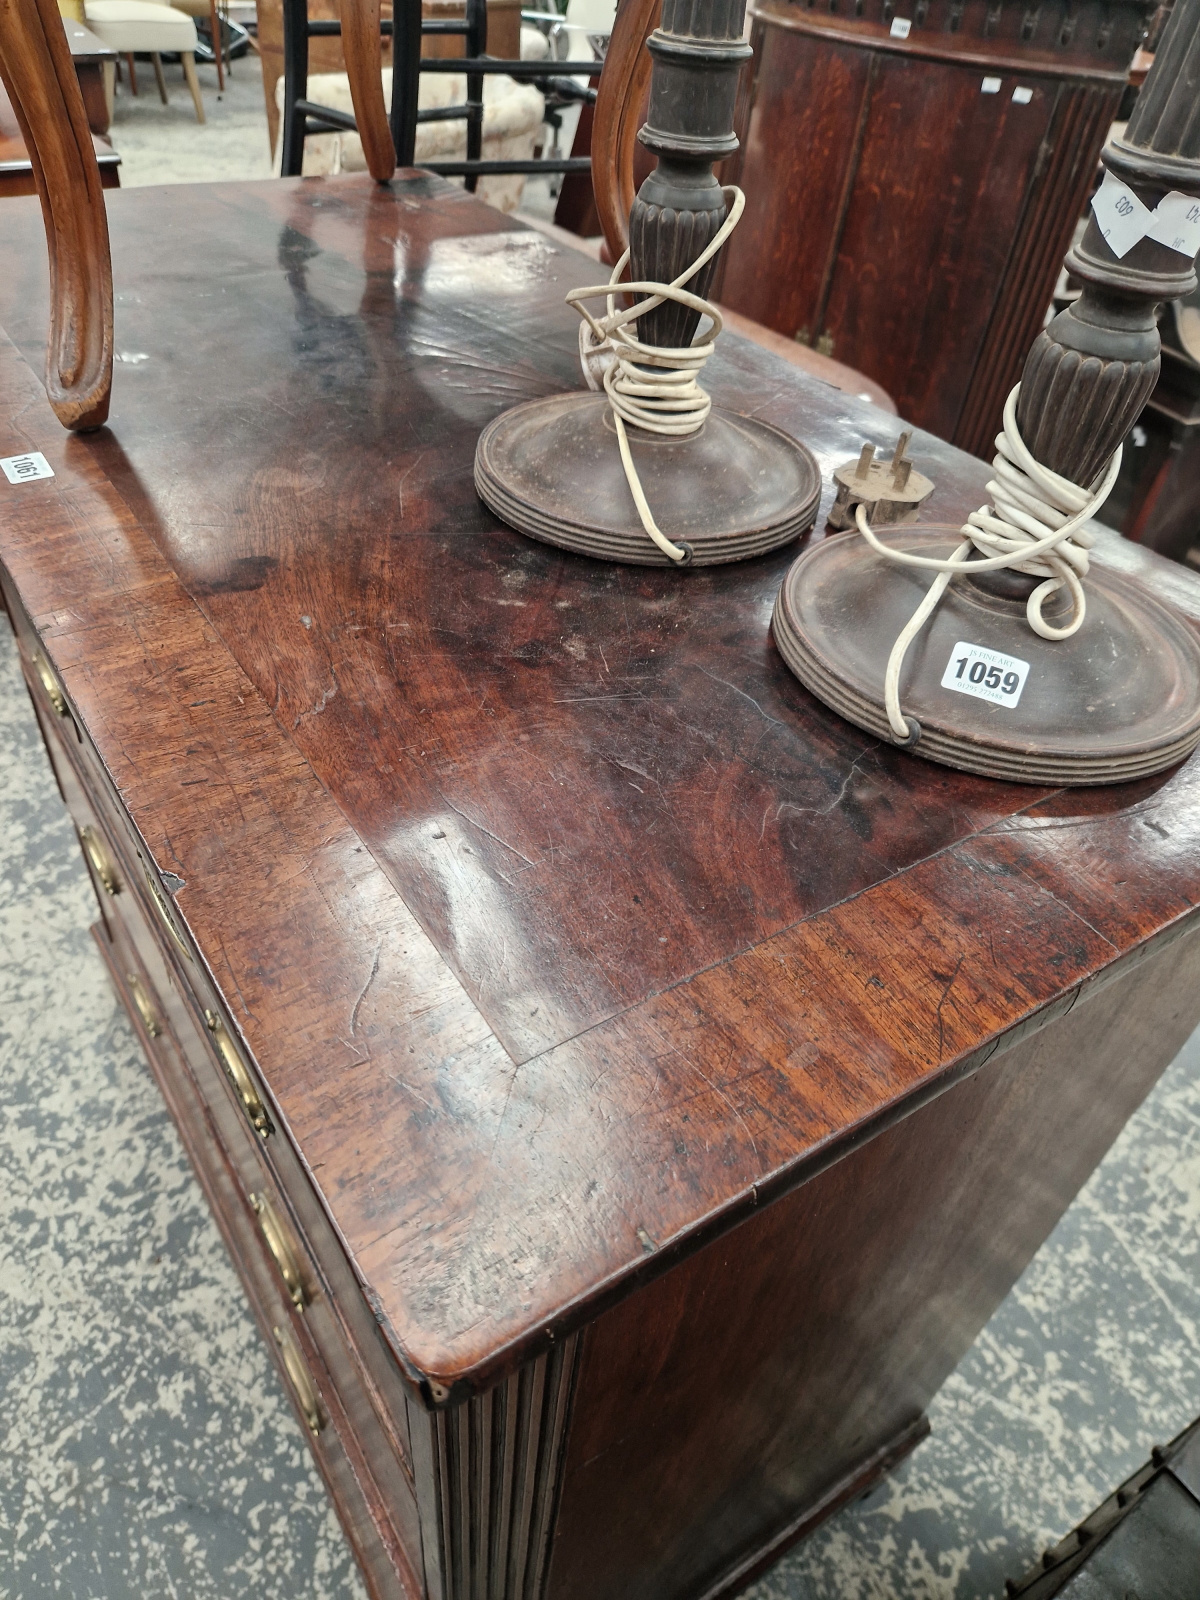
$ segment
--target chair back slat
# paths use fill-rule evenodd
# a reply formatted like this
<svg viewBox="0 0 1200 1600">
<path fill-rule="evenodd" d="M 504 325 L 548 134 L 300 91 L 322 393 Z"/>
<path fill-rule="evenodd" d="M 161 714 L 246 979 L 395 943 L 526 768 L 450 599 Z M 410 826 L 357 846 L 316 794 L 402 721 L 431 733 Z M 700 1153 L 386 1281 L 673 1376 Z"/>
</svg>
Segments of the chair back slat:
<svg viewBox="0 0 1200 1600">
<path fill-rule="evenodd" d="M 635 195 L 634 151 L 639 119 L 649 84 L 652 60 L 644 44 L 660 20 L 662 0 L 620 0 L 599 86 L 594 115 L 592 139 L 592 180 L 597 212 L 612 260 L 616 261 L 628 246 L 628 220 Z"/>
<path fill-rule="evenodd" d="M 43 212 L 50 267 L 50 321 L 45 382 L 50 402 L 62 425 L 75 431 L 101 427 L 108 415 L 113 363 L 113 295 L 108 229 L 98 165 L 76 72 L 56 0 L 0 0 L 0 72 L 26 143 Z"/>
<path fill-rule="evenodd" d="M 395 155 L 382 88 L 381 0 L 340 0 L 342 43 L 354 115 L 368 170 L 376 182 L 387 182 L 392 176 L 396 167 Z"/>
</svg>

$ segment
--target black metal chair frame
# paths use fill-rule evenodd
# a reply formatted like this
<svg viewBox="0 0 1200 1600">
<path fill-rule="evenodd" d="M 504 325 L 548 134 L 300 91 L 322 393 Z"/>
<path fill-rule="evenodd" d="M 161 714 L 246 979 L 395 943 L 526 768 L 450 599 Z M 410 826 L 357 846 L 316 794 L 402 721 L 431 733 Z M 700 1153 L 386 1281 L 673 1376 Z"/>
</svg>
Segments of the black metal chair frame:
<svg viewBox="0 0 1200 1600">
<path fill-rule="evenodd" d="M 422 163 L 423 168 L 446 176 L 462 176 L 472 191 L 479 176 L 510 174 L 553 174 L 591 171 L 590 157 L 557 157 L 542 159 L 482 160 L 483 78 L 502 73 L 516 80 L 541 83 L 562 100 L 596 101 L 596 89 L 575 84 L 574 75 L 594 77 L 602 67 L 600 61 L 511 61 L 487 56 L 487 0 L 466 0 L 465 19 L 423 19 L 420 0 L 395 0 L 395 19 L 381 21 L 381 35 L 393 38 L 393 77 L 389 123 L 398 166 L 414 166 L 417 123 L 465 119 L 467 126 L 467 159 Z M 300 176 L 305 138 L 312 133 L 358 130 L 354 116 L 307 100 L 308 40 L 313 37 L 341 35 L 341 22 L 333 19 L 308 19 L 307 0 L 283 0 L 284 46 L 284 102 L 282 116 L 282 176 Z M 466 73 L 467 95 L 463 104 L 421 110 L 417 105 L 421 72 Z M 421 37 L 431 35 L 464 35 L 466 57 L 421 59 Z"/>
</svg>

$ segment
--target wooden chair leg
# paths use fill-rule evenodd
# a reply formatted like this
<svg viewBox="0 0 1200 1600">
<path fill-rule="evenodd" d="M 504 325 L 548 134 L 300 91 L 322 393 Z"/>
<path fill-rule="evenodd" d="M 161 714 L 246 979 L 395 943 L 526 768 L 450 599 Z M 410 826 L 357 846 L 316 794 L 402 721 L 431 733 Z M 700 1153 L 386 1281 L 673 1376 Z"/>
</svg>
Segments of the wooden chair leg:
<svg viewBox="0 0 1200 1600">
<path fill-rule="evenodd" d="M 181 52 L 181 60 L 185 77 L 193 99 L 198 122 L 204 124 L 206 120 L 199 84 L 197 77 L 193 51 Z"/>
<path fill-rule="evenodd" d="M 219 92 L 223 92 L 225 85 L 223 37 L 223 33 L 217 7 L 217 0 L 209 0 L 210 6 L 210 24 L 217 71 Z"/>
<path fill-rule="evenodd" d="M 124 58 L 129 71 L 131 94 L 136 97 L 138 93 L 134 57 L 132 53 L 126 53 Z"/>
<path fill-rule="evenodd" d="M 161 100 L 164 105 L 169 103 L 167 89 L 159 52 L 152 52 L 152 62 Z"/>
<path fill-rule="evenodd" d="M 117 70 L 119 66 L 119 60 L 108 59 L 102 62 L 101 66 L 103 90 L 108 119 L 110 126 L 113 118 L 115 97 L 115 79 Z"/>
<path fill-rule="evenodd" d="M 107 224 L 99 170 L 76 72 L 55 0 L 0 0 L 0 72 L 31 158 L 45 225 L 50 271 L 50 326 L 46 362 L 46 387 L 52 407 L 64 428 L 84 430 L 100 427 L 108 415 L 113 356 L 113 295 Z"/>
</svg>

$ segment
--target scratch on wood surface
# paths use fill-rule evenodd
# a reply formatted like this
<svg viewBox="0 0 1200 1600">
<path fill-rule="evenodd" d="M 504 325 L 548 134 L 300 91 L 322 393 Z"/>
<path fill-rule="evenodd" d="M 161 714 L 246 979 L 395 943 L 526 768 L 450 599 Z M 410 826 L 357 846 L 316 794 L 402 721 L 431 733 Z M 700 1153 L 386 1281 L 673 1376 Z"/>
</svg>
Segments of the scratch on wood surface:
<svg viewBox="0 0 1200 1600">
<path fill-rule="evenodd" d="M 699 670 L 712 681 L 726 687 L 746 700 L 757 710 L 764 720 L 779 728 L 786 726 L 781 720 L 773 717 L 764 710 L 758 700 L 736 685 L 717 676 L 701 666 Z"/>
<path fill-rule="evenodd" d="M 444 793 L 439 790 L 439 796 L 447 806 L 471 826 L 499 844 L 523 861 L 530 867 L 536 867 L 539 863 L 532 861 L 519 850 L 476 820 L 470 817 L 446 797 Z"/>
<path fill-rule="evenodd" d="M 698 1075 L 713 1093 L 726 1103 L 741 1126 L 750 1142 L 757 1163 L 760 1159 L 755 1138 L 749 1124 L 728 1093 L 710 1078 L 698 1064 L 692 1055 L 687 1054 L 676 1045 L 670 1044 L 663 1034 L 651 1025 L 649 1030 L 665 1045 L 664 1055 L 675 1054 Z M 730 1049 L 726 1064 L 726 1074 L 736 1051 L 736 1045 Z M 682 1103 L 677 1097 L 674 1104 Z M 706 1152 L 709 1147 L 706 1140 Z"/>
<path fill-rule="evenodd" d="M 358 1014 L 367 993 L 379 970 L 382 942 L 380 941 L 375 950 L 370 973 L 353 1007 L 350 1020 L 350 1030 L 351 1036 L 355 1035 Z"/>
<path fill-rule="evenodd" d="M 398 506 L 399 516 L 402 522 L 404 515 L 404 501 L 403 486 L 407 479 L 419 466 L 423 460 L 426 452 L 422 451 L 416 458 L 400 475 L 396 484 L 398 499 Z"/>
<path fill-rule="evenodd" d="M 1050 890 L 1047 885 L 1021 867 L 1017 867 L 1017 871 L 1023 879 L 1039 891 L 1046 894 L 1053 902 L 1086 927 L 1113 950 L 1118 952 L 1119 946 L 1105 935 L 1086 918 L 1077 907 L 1071 905 Z M 989 944 L 993 965 L 998 965 L 995 952 L 992 931 L 989 927 L 988 934 Z"/>
<path fill-rule="evenodd" d="M 438 1107 L 423 1095 L 410 1084 L 391 1073 L 386 1073 L 387 1077 L 398 1086 L 414 1096 L 419 1102 L 436 1115 L 438 1111 Z"/>
<path fill-rule="evenodd" d="M 238 979 L 236 969 L 230 961 L 222 939 L 218 935 L 217 942 L 225 962 L 225 967 L 230 976 L 242 1007 L 244 1015 L 257 1023 L 258 1019 L 247 1003 Z"/>
<path fill-rule="evenodd" d="M 951 975 L 942 992 L 937 1008 L 937 1017 L 939 1037 L 939 1062 L 944 1055 L 944 1026 L 943 1009 L 960 970 L 966 958 L 965 954 L 960 956 Z"/>
<path fill-rule="evenodd" d="M 332 687 L 326 690 L 316 704 L 308 710 L 298 714 L 293 723 L 293 729 L 297 728 L 302 720 L 307 717 L 320 715 L 338 692 L 336 682 Z"/>
<path fill-rule="evenodd" d="M 557 698 L 553 703 L 557 704 L 588 703 L 616 701 L 634 701 L 647 699 L 644 695 L 618 694 L 614 695 L 605 695 Z"/>
<path fill-rule="evenodd" d="M 799 806 L 789 801 L 781 801 L 776 806 L 773 821 L 777 822 L 786 814 L 824 816 L 830 814 L 839 807 L 862 761 L 880 747 L 881 741 L 876 741 L 861 752 L 849 769 L 837 793 L 829 803 L 822 807 Z M 765 811 L 760 829 L 760 840 L 762 839 L 771 808 L 769 804 Z"/>
</svg>

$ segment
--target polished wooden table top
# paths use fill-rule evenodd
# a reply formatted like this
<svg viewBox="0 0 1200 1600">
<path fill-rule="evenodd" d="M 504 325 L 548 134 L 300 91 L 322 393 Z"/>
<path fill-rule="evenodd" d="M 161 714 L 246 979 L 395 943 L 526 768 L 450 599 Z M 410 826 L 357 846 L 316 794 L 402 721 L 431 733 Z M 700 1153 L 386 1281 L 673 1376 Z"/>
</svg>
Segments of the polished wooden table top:
<svg viewBox="0 0 1200 1600">
<path fill-rule="evenodd" d="M 63 17 L 64 27 L 72 56 L 77 61 L 115 61 L 118 55 L 117 51 L 105 43 L 87 27 L 71 18 Z"/>
<path fill-rule="evenodd" d="M 19 197 L 36 193 L 32 165 L 22 132 L 4 85 L 0 81 L 0 198 Z M 111 180 L 115 184 L 120 157 L 107 139 L 93 131 L 92 142 L 106 188 Z M 80 61 L 91 61 L 91 56 L 83 56 Z"/>
<path fill-rule="evenodd" d="M 735 567 L 679 572 L 600 565 L 532 543 L 497 524 L 474 496 L 471 464 L 478 430 L 504 406 L 579 382 L 567 288 L 596 277 L 596 265 L 427 176 L 401 175 L 388 190 L 355 178 L 115 192 L 109 197 L 120 353 L 110 428 L 87 438 L 62 435 L 41 393 L 46 260 L 36 201 L 11 201 L 0 246 L 0 456 L 40 448 L 58 476 L 0 492 L 0 553 L 158 865 L 186 880 L 176 899 L 410 1371 L 479 1385 L 577 1320 L 986 1060 L 1006 1032 L 1062 1008 L 1156 935 L 1181 926 L 1200 898 L 1200 765 L 1122 790 L 1053 792 L 970 779 L 880 746 L 821 707 L 789 676 L 767 634 L 772 602 L 794 550 Z M 716 400 L 784 426 L 815 449 L 826 475 L 869 439 L 889 449 L 898 422 L 729 335 L 708 369 Z M 956 523 L 984 498 L 985 465 L 919 434 L 911 453 L 937 485 L 928 516 Z M 1125 544 L 1107 551 L 1200 617 L 1198 582 Z"/>
</svg>

